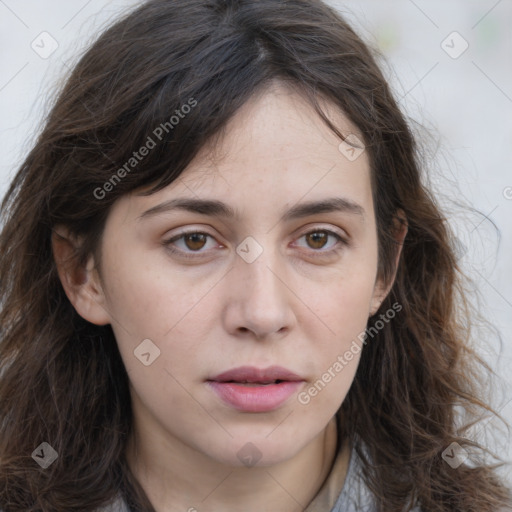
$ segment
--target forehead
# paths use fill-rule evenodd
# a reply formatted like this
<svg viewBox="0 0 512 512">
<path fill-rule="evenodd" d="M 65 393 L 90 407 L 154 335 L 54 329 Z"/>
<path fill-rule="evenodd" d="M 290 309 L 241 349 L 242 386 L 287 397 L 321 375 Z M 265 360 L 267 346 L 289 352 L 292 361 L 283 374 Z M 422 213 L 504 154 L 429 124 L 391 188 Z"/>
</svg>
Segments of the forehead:
<svg viewBox="0 0 512 512">
<path fill-rule="evenodd" d="M 251 98 L 242 106 L 228 123 L 222 132 L 201 150 L 195 161 L 209 162 L 210 167 L 221 166 L 229 167 L 230 162 L 250 161 L 254 164 L 288 162 L 298 165 L 303 162 L 310 167 L 332 165 L 340 162 L 340 156 L 351 157 L 339 149 L 340 140 L 328 127 L 305 97 L 289 87 L 280 83 L 274 83 Z M 358 129 L 337 106 L 325 100 L 317 98 L 322 110 L 335 126 L 344 134 L 349 135 L 349 141 L 354 140 L 362 143 L 363 137 Z M 360 162 L 347 167 L 363 169 L 368 162 L 364 153 Z M 194 172 L 194 165 L 188 169 L 189 176 Z"/>
<path fill-rule="evenodd" d="M 352 161 L 340 148 L 340 140 L 321 119 L 312 106 L 299 94 L 283 86 L 273 86 L 250 99 L 230 120 L 220 136 L 204 147 L 177 180 L 155 194 L 137 197 L 137 205 L 141 208 L 149 208 L 156 203 L 172 196 L 204 198 L 222 197 L 223 201 L 237 204 L 237 210 L 243 210 L 244 206 L 258 202 L 261 207 L 269 208 L 295 202 L 301 199 L 312 201 L 340 195 L 353 202 L 364 203 L 367 209 L 371 200 L 371 189 L 368 157 L 364 150 Z M 363 137 L 340 110 L 324 101 L 321 108 L 343 134 L 355 134 L 360 141 Z"/>
</svg>

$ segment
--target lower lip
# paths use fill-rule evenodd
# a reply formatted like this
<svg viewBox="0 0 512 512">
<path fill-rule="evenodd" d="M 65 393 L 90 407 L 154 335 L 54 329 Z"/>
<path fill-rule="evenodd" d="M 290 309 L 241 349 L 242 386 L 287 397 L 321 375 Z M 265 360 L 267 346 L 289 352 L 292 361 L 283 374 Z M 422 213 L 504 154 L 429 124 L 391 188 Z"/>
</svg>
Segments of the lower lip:
<svg viewBox="0 0 512 512">
<path fill-rule="evenodd" d="M 254 386 L 247 386 L 231 382 L 226 382 L 208 381 L 208 383 L 213 390 L 224 402 L 238 410 L 245 412 L 266 412 L 274 410 L 278 408 L 302 385 L 303 381 L 284 381 L 277 384 L 273 384 Z"/>
</svg>

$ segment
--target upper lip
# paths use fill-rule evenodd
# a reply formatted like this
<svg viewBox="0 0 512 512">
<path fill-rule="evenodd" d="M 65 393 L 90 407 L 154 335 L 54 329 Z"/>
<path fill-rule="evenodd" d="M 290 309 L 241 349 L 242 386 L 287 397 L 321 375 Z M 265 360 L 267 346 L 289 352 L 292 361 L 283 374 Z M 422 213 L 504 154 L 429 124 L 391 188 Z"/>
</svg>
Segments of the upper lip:
<svg viewBox="0 0 512 512">
<path fill-rule="evenodd" d="M 249 366 L 243 366 L 241 367 L 235 368 L 222 373 L 210 379 L 211 381 L 224 382 L 234 381 L 237 382 L 260 383 L 269 383 L 277 380 L 284 381 L 300 381 L 305 380 L 293 372 L 285 368 L 278 366 L 271 366 L 267 368 L 261 369 Z"/>
</svg>

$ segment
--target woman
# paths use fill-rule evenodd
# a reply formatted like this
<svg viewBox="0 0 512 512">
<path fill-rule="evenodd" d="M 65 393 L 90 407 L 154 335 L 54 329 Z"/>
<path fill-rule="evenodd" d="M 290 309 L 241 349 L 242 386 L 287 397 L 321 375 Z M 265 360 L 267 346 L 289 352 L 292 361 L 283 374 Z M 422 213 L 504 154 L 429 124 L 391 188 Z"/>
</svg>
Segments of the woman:
<svg viewBox="0 0 512 512">
<path fill-rule="evenodd" d="M 456 428 L 456 406 L 477 417 L 477 408 L 492 411 L 477 395 L 477 364 L 481 362 L 465 343 L 466 318 L 457 306 L 459 274 L 446 221 L 422 180 L 421 167 L 412 135 L 369 49 L 336 12 L 319 1 L 150 0 L 106 31 L 79 61 L 58 97 L 40 137 L 12 183 L 2 207 L 4 226 L 0 241 L 2 282 L 0 410 L 4 419 L 1 429 L 0 504 L 4 511 L 136 510 L 145 511 L 332 511 L 365 510 L 492 511 L 507 507 L 511 495 L 489 464 L 469 464 L 487 451 Z"/>
</svg>

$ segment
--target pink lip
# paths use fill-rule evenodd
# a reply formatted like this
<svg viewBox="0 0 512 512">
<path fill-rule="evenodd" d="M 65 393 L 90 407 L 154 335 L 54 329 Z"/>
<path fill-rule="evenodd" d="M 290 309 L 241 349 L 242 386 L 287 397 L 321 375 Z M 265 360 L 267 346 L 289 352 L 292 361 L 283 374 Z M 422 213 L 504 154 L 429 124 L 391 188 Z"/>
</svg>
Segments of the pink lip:
<svg viewBox="0 0 512 512">
<path fill-rule="evenodd" d="M 296 374 L 282 367 L 274 366 L 261 370 L 253 367 L 245 366 L 227 371 L 207 380 L 208 385 L 224 402 L 238 410 L 245 412 L 267 412 L 278 408 L 301 386 L 304 380 Z M 243 382 L 252 383 L 261 385 L 247 386 L 242 384 Z M 281 381 L 273 384 L 263 384 L 276 380 Z"/>
</svg>

